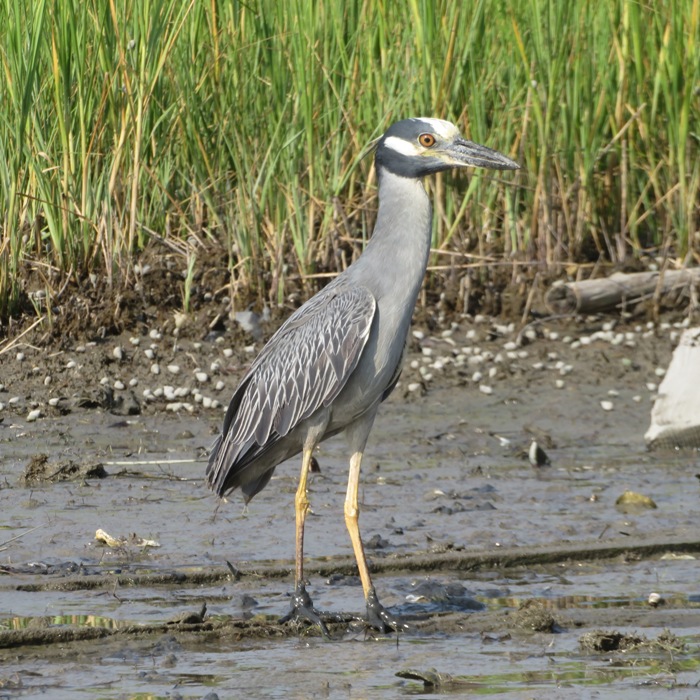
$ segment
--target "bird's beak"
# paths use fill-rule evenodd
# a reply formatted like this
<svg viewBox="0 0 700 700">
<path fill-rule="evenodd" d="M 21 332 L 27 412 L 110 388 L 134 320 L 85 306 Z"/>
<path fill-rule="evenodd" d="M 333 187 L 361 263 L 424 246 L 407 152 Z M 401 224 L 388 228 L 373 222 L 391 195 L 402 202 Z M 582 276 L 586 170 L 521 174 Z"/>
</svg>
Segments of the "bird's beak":
<svg viewBox="0 0 700 700">
<path fill-rule="evenodd" d="M 497 151 L 462 138 L 458 136 L 444 151 L 447 161 L 454 167 L 465 167 L 469 166 L 500 170 L 514 170 L 520 168 L 519 164 Z"/>
</svg>

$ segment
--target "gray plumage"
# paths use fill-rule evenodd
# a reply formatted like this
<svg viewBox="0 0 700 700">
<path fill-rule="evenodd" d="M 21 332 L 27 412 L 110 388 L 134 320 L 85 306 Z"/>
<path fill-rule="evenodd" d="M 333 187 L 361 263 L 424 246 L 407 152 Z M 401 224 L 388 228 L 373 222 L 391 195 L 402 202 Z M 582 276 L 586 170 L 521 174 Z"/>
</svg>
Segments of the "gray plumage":
<svg viewBox="0 0 700 700">
<path fill-rule="evenodd" d="M 361 257 L 320 292 L 292 314 L 263 349 L 233 395 L 220 436 L 211 453 L 206 477 L 212 488 L 220 496 L 240 486 L 248 501 L 267 484 L 276 465 L 302 451 L 308 428 L 312 427 L 324 439 L 338 433 L 368 412 L 376 412 L 377 406 L 390 392 L 398 378 L 411 318 L 427 265 L 431 239 L 431 206 L 420 176 L 467 164 L 502 169 L 517 168 L 515 163 L 499 153 L 460 138 L 454 125 L 434 119 L 409 119 L 394 124 L 379 141 L 375 157 L 379 180 L 379 209 L 374 233 Z M 399 152 L 390 146 L 397 138 L 409 145 L 423 133 L 435 135 L 439 142 L 450 140 L 456 157 L 465 159 L 462 163 L 448 162 L 442 157 Z"/>
<path fill-rule="evenodd" d="M 296 588 L 289 617 L 304 616 L 326 629 L 304 589 L 303 562 L 304 521 L 309 507 L 306 486 L 314 448 L 323 440 L 344 430 L 352 453 L 344 515 L 362 579 L 370 624 L 383 631 L 400 628 L 398 621 L 379 604 L 370 576 L 358 528 L 358 481 L 362 456 L 378 407 L 394 389 L 400 375 L 412 314 L 427 266 L 431 240 L 431 205 L 421 178 L 435 172 L 469 165 L 499 169 L 516 169 L 518 165 L 500 153 L 461 138 L 455 125 L 436 119 L 408 119 L 392 125 L 377 143 L 375 158 L 379 191 L 379 207 L 373 235 L 359 259 L 289 317 L 262 350 L 232 396 L 221 434 L 210 455 L 206 479 L 219 497 L 239 487 L 248 501 L 268 484 L 277 464 L 303 451 L 302 470 L 295 500 L 296 524 Z"/>
</svg>

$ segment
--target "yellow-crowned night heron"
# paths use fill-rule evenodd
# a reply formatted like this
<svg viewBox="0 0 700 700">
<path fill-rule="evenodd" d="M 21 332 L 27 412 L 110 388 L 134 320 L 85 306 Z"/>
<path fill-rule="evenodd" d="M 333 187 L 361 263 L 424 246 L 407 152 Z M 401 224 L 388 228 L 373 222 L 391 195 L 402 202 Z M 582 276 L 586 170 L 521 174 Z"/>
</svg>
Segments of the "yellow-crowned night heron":
<svg viewBox="0 0 700 700">
<path fill-rule="evenodd" d="M 412 314 L 426 269 L 431 241 L 431 206 L 421 178 L 440 171 L 471 166 L 503 170 L 519 168 L 518 164 L 496 151 L 463 139 L 454 125 L 444 120 L 422 118 L 403 120 L 393 124 L 377 142 L 375 157 L 379 191 L 379 208 L 373 236 L 359 259 L 289 317 L 264 347 L 233 394 L 220 435 L 210 455 L 207 471 L 208 484 L 220 496 L 240 487 L 247 502 L 267 485 L 278 463 L 302 452 L 301 474 L 295 500 L 296 522 L 296 587 L 290 615 L 301 615 L 323 625 L 304 588 L 303 563 L 304 522 L 308 511 L 307 482 L 314 449 L 323 440 L 345 430 L 351 454 L 344 513 L 365 594 L 369 623 L 382 632 L 399 628 L 398 620 L 379 604 L 370 576 L 358 525 L 358 488 L 363 452 L 380 403 L 391 393 L 399 378 Z"/>
</svg>

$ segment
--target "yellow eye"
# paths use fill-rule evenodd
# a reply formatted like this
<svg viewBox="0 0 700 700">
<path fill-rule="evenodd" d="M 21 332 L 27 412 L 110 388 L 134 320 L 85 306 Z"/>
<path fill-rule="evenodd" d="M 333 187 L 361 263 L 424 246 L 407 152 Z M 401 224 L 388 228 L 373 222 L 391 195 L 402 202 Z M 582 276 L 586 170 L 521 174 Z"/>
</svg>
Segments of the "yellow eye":
<svg viewBox="0 0 700 700">
<path fill-rule="evenodd" d="M 430 148 L 435 145 L 436 141 L 435 137 L 429 133 L 422 133 L 418 138 L 419 143 L 426 148 Z"/>
</svg>

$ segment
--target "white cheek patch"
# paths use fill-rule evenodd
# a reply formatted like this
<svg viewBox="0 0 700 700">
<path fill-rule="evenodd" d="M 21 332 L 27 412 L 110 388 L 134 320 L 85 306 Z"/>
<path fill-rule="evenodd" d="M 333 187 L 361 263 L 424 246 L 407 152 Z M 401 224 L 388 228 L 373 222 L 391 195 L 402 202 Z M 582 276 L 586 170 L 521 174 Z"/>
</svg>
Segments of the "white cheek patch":
<svg viewBox="0 0 700 700">
<path fill-rule="evenodd" d="M 414 144 L 398 137 L 390 136 L 384 140 L 384 147 L 406 156 L 416 156 L 424 149 L 420 149 Z"/>
</svg>

